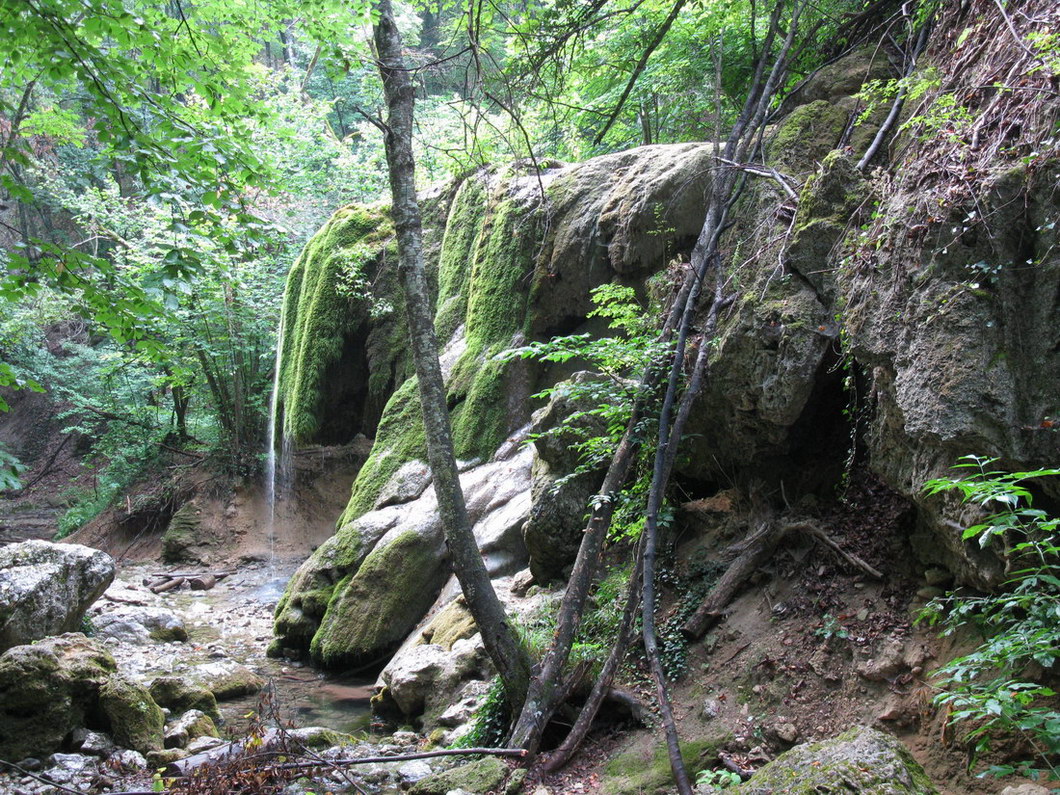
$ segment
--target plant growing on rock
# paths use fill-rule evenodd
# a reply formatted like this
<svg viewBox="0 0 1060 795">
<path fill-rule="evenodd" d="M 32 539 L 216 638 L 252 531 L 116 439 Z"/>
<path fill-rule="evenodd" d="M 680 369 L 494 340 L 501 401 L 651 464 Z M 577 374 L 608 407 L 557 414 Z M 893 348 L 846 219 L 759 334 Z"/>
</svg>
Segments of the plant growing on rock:
<svg viewBox="0 0 1060 795">
<path fill-rule="evenodd" d="M 990 513 L 984 520 L 964 530 L 961 537 L 985 547 L 1000 544 L 1010 574 L 1002 593 L 982 595 L 951 594 L 932 601 L 921 614 L 921 619 L 942 627 L 944 636 L 971 626 L 983 636 L 983 642 L 974 650 L 945 664 L 937 673 L 940 690 L 934 702 L 951 710 L 950 720 L 972 725 L 965 738 L 972 745 L 973 761 L 991 748 L 997 734 L 1023 737 L 1036 758 L 990 766 L 983 775 L 1023 774 L 1037 778 L 1046 772 L 1051 778 L 1060 778 L 1057 756 L 1060 752 L 1060 711 L 1056 706 L 1056 691 L 1040 682 L 1040 672 L 1053 671 L 1060 654 L 1060 520 L 1033 506 L 1033 493 L 1024 483 L 1035 479 L 1060 477 L 1060 467 L 1010 473 L 989 468 L 997 459 L 965 456 L 955 468 L 972 471 L 967 478 L 946 477 L 930 481 L 924 487 L 929 494 L 956 491 L 965 504 L 976 504 Z"/>
</svg>

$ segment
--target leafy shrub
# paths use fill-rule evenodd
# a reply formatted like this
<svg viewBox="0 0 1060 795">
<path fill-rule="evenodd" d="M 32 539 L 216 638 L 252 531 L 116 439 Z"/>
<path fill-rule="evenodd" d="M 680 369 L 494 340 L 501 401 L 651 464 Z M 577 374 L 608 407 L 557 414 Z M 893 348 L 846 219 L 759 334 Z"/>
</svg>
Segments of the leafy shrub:
<svg viewBox="0 0 1060 795">
<path fill-rule="evenodd" d="M 934 702 L 951 708 L 951 720 L 972 725 L 965 738 L 973 744 L 973 763 L 999 735 L 1022 737 L 1033 751 L 1033 758 L 989 767 L 982 775 L 1022 774 L 1036 778 L 1047 772 L 1051 778 L 1060 778 L 1056 760 L 1060 750 L 1060 713 L 1056 706 L 1056 691 L 1042 683 L 1036 671 L 1053 671 L 1060 654 L 1060 520 L 1033 506 L 1033 494 L 1023 483 L 1033 479 L 1060 476 L 1060 468 L 1009 473 L 987 469 L 997 460 L 966 455 L 955 468 L 971 470 L 970 477 L 936 479 L 924 485 L 929 494 L 956 490 L 964 503 L 975 504 L 992 513 L 981 522 L 963 531 L 963 539 L 977 541 L 982 548 L 1001 542 L 1010 573 L 1002 593 L 983 595 L 951 593 L 928 604 L 920 618 L 942 626 L 946 636 L 963 627 L 974 627 L 984 639 L 975 650 L 946 664 L 936 673 L 941 690 Z"/>
<path fill-rule="evenodd" d="M 510 721 L 510 714 L 504 698 L 504 690 L 501 677 L 494 677 L 485 696 L 474 717 L 471 729 L 454 743 L 449 747 L 456 748 L 500 747 L 504 742 Z"/>
</svg>

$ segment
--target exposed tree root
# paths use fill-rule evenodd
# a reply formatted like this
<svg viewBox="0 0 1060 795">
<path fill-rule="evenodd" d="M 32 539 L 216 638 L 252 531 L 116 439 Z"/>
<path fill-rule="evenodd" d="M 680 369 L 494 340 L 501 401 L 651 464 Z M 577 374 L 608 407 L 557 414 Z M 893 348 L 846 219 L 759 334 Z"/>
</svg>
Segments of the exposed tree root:
<svg viewBox="0 0 1060 795">
<path fill-rule="evenodd" d="M 742 541 L 729 548 L 738 554 L 717 583 L 694 613 L 681 628 L 682 633 L 690 639 L 698 639 L 715 623 L 723 617 L 725 609 L 737 593 L 758 568 L 771 558 L 780 542 L 791 534 L 801 533 L 835 553 L 845 562 L 876 579 L 883 579 L 883 574 L 859 557 L 846 551 L 833 539 L 814 523 L 803 520 L 780 524 L 771 517 L 757 523 L 755 530 Z"/>
</svg>

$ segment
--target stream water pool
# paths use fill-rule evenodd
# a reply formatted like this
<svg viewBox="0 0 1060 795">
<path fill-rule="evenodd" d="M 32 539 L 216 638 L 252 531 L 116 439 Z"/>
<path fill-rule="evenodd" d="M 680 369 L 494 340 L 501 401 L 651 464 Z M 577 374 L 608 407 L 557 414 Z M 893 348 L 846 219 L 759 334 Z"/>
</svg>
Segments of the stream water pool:
<svg viewBox="0 0 1060 795">
<path fill-rule="evenodd" d="M 181 590 L 154 595 L 143 584 L 145 576 L 159 570 L 157 564 L 125 565 L 95 609 L 99 613 L 127 610 L 129 603 L 172 610 L 183 622 L 189 635 L 188 642 L 133 644 L 108 638 L 105 642 L 121 666 L 147 682 L 163 673 L 194 677 L 196 668 L 212 663 L 231 662 L 243 665 L 266 679 L 269 684 L 263 693 L 222 701 L 219 705 L 229 731 L 237 732 L 258 714 L 264 714 L 267 722 L 278 719 L 300 727 L 321 726 L 352 734 L 367 734 L 370 724 L 370 701 L 374 679 L 322 673 L 302 663 L 269 658 L 264 654 L 271 637 L 272 614 L 295 567 L 295 563 L 261 562 L 241 565 L 237 571 L 206 592 Z"/>
</svg>

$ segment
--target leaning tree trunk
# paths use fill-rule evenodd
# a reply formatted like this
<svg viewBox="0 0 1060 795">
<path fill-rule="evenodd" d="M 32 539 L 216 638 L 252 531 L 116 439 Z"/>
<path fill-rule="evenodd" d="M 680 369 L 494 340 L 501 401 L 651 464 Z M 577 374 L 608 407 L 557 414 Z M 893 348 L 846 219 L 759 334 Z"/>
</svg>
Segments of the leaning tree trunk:
<svg viewBox="0 0 1060 795">
<path fill-rule="evenodd" d="M 392 198 L 392 217 L 396 231 L 399 255 L 399 275 L 406 300 L 408 324 L 422 409 L 429 463 L 450 559 L 469 608 L 482 635 L 485 647 L 501 677 L 509 706 L 517 712 L 525 696 L 530 674 L 529 656 L 515 634 L 493 588 L 473 534 L 459 480 L 427 284 L 423 265 L 421 216 L 415 189 L 415 162 L 412 147 L 415 91 L 403 57 L 403 47 L 390 0 L 376 0 L 373 6 L 379 17 L 374 26 L 374 43 L 387 106 L 387 119 L 383 127 Z"/>
</svg>

